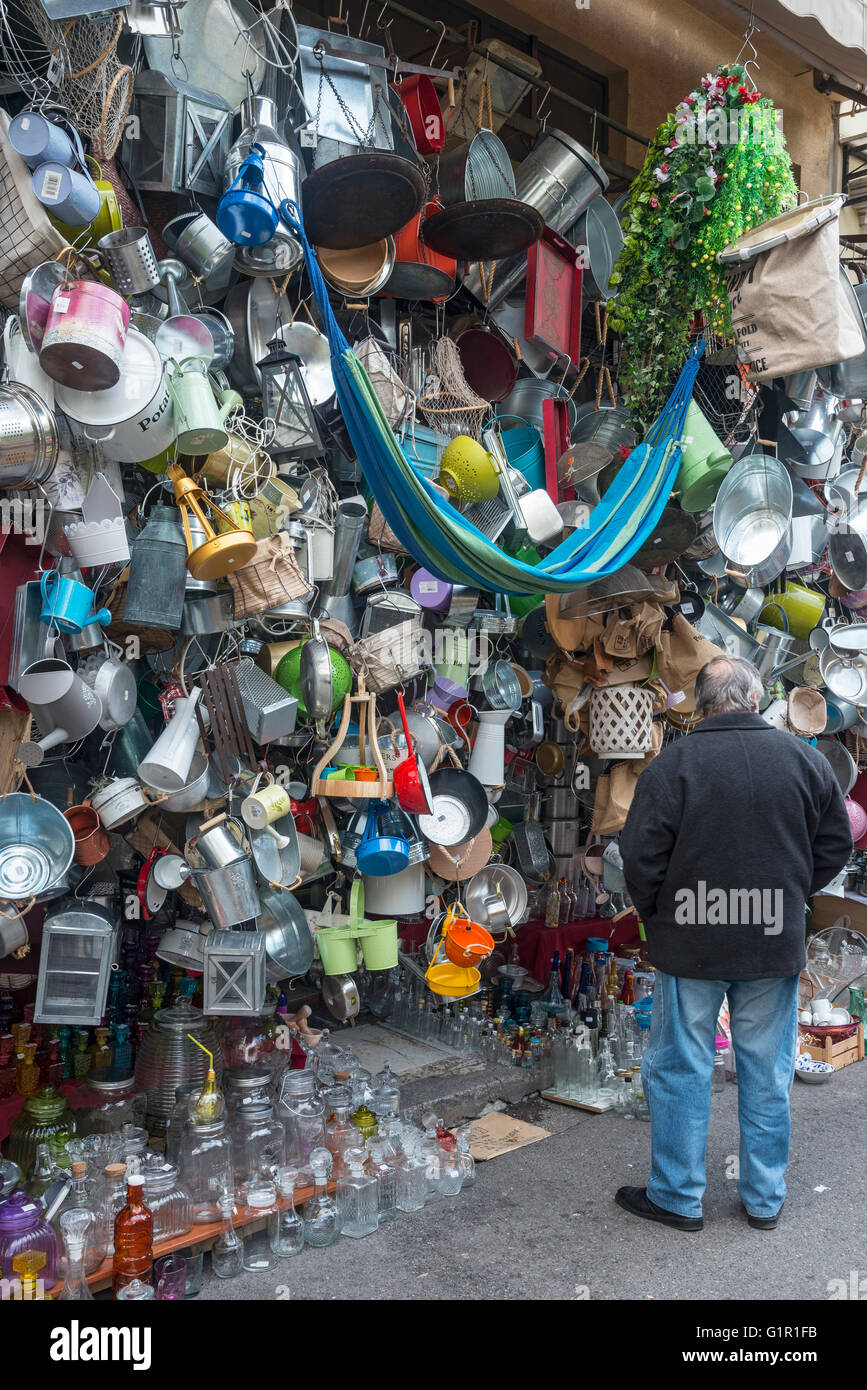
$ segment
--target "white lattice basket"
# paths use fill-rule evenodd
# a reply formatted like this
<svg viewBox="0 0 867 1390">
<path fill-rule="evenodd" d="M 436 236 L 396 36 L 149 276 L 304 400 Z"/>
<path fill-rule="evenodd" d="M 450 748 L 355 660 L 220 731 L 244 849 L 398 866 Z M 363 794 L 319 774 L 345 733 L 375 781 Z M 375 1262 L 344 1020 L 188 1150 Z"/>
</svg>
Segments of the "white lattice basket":
<svg viewBox="0 0 867 1390">
<path fill-rule="evenodd" d="M 589 724 L 590 743 L 595 755 L 603 759 L 618 759 L 641 758 L 652 749 L 652 725 L 653 703 L 651 692 L 635 684 L 622 684 L 593 690 L 590 701 Z"/>
</svg>

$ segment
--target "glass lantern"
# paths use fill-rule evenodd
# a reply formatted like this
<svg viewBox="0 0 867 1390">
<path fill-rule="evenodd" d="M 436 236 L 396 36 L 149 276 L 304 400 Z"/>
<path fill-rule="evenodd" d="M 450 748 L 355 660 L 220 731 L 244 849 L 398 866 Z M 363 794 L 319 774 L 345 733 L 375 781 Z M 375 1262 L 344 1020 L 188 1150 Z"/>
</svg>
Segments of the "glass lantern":
<svg viewBox="0 0 867 1390">
<path fill-rule="evenodd" d="M 309 399 L 302 374 L 302 362 L 298 355 L 289 351 L 281 338 L 276 337 L 268 343 L 270 351 L 257 365 L 261 373 L 263 408 L 263 414 L 274 422 L 275 436 L 267 448 L 273 456 L 286 455 L 297 461 L 322 456 L 324 449 L 313 408 Z"/>
</svg>

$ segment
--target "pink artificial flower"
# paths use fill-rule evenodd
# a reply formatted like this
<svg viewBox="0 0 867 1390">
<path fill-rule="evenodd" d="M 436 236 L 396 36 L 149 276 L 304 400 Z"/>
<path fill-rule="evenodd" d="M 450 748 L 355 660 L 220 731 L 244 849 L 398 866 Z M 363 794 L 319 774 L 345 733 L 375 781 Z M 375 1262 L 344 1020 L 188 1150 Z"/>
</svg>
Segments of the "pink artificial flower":
<svg viewBox="0 0 867 1390">
<path fill-rule="evenodd" d="M 650 207 L 654 209 L 658 208 L 658 200 L 655 196 L 650 198 Z"/>
</svg>

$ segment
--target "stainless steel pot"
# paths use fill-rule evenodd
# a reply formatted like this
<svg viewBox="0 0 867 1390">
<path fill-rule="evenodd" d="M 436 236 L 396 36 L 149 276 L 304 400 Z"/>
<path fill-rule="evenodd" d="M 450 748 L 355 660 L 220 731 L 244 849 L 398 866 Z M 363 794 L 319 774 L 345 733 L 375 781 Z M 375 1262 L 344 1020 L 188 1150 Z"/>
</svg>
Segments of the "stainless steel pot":
<svg viewBox="0 0 867 1390">
<path fill-rule="evenodd" d="M 40 396 L 29 387 L 21 383 L 11 382 L 0 387 L 0 488 L 32 487 L 45 482 L 53 472 L 58 458 L 58 438 L 54 416 Z"/>
<path fill-rule="evenodd" d="M 188 599 L 184 605 L 181 630 L 184 636 L 202 636 L 225 632 L 231 623 L 233 610 L 232 596 L 230 592 L 222 592 L 211 596 Z"/>
</svg>

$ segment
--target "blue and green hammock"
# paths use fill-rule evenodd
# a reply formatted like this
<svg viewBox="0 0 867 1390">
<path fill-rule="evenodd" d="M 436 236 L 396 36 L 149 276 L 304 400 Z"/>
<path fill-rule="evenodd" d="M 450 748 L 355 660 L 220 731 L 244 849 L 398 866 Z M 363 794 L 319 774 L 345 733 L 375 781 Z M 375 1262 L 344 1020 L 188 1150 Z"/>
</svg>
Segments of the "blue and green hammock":
<svg viewBox="0 0 867 1390">
<path fill-rule="evenodd" d="M 303 248 L 307 271 L 331 350 L 331 364 L 338 402 L 365 478 L 384 518 L 408 553 L 420 564 L 445 581 L 500 593 L 529 595 L 574 591 L 620 569 L 641 547 L 653 531 L 672 491 L 680 463 L 683 425 L 704 345 L 698 339 L 662 412 L 644 441 L 632 450 L 599 504 L 592 511 L 587 525 L 571 535 L 534 566 L 506 554 L 437 493 L 407 457 L 396 438 L 369 379 L 337 323 L 315 252 L 306 238 L 298 206 L 284 200 L 279 213 Z"/>
</svg>

